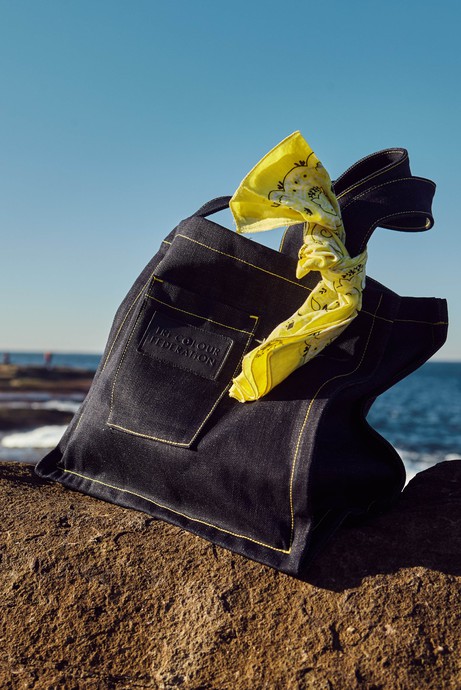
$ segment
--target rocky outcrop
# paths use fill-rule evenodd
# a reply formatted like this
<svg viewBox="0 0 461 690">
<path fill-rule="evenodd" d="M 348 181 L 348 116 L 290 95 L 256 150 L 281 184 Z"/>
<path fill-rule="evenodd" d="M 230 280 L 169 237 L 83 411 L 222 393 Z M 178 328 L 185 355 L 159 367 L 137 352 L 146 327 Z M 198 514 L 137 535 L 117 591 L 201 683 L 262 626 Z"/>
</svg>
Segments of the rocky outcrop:
<svg viewBox="0 0 461 690">
<path fill-rule="evenodd" d="M 89 389 L 93 378 L 94 372 L 87 370 L 68 367 L 25 366 L 9 364 L 0 364 L 0 391 L 17 392 L 46 391 L 56 393 L 82 392 L 86 393 Z"/>
<path fill-rule="evenodd" d="M 30 429 L 47 425 L 64 425 L 69 423 L 74 415 L 73 413 L 54 409 L 34 409 L 30 406 L 22 408 L 14 407 L 2 407 L 0 404 L 0 431 Z"/>
<path fill-rule="evenodd" d="M 15 430 L 25 430 L 47 425 L 67 425 L 71 420 L 74 413 L 57 407 L 56 409 L 33 404 L 34 402 L 46 400 L 46 396 L 59 399 L 75 399 L 80 401 L 89 390 L 94 375 L 93 371 L 68 367 L 25 366 L 10 364 L 0 364 L 0 432 Z"/>
<path fill-rule="evenodd" d="M 342 528 L 300 581 L 233 554 L 167 524 L 39 480 L 29 466 L 0 464 L 1 584 L 0 613 L 1 627 L 0 684 L 1 688 L 98 689 L 152 688 L 200 690 L 230 689 L 331 690 L 459 689 L 461 685 L 461 460 L 438 465 L 414 477 L 394 509 L 363 524 Z"/>
</svg>

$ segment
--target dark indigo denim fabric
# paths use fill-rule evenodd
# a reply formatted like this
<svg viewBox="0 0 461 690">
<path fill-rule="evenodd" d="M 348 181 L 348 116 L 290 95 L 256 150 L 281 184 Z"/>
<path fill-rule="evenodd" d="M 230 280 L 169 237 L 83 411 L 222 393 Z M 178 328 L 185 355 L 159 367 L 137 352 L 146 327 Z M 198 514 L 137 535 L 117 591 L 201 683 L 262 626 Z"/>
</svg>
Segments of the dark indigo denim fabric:
<svg viewBox="0 0 461 690">
<path fill-rule="evenodd" d="M 37 473 L 74 489 L 164 519 L 234 551 L 296 576 L 324 541 L 348 514 L 361 514 L 392 501 L 404 487 L 404 468 L 396 451 L 366 423 L 365 415 L 374 398 L 431 356 L 444 343 L 447 329 L 446 301 L 439 299 L 404 298 L 368 278 L 361 312 L 341 336 L 259 401 L 242 404 L 227 395 L 245 353 L 302 304 L 318 277 L 317 273 L 296 280 L 297 252 L 301 244 L 302 226 L 289 228 L 278 253 L 203 217 L 227 205 L 229 196 L 212 201 L 172 231 L 136 281 L 117 312 L 92 388 L 57 448 L 38 464 Z M 376 225 L 409 231 L 427 229 L 432 225 L 431 202 L 434 189 L 431 182 L 411 176 L 406 151 L 392 148 L 361 160 L 334 183 L 340 201 L 351 255 L 361 251 Z"/>
</svg>

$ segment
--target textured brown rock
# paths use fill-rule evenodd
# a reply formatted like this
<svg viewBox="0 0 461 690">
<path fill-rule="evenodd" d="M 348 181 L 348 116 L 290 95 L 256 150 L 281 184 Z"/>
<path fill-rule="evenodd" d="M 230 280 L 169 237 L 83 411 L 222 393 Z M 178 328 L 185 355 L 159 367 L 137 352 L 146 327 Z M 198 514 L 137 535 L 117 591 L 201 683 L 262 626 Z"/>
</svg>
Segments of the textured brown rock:
<svg viewBox="0 0 461 690">
<path fill-rule="evenodd" d="M 171 526 L 37 479 L 29 466 L 0 464 L 1 584 L 1 688 L 93 689 L 156 688 L 206 690 L 238 688 L 336 690 L 363 689 L 457 689 L 461 688 L 461 460 L 429 468 L 411 482 L 395 509 L 360 526 L 342 528 L 301 581 L 244 559 Z"/>
</svg>

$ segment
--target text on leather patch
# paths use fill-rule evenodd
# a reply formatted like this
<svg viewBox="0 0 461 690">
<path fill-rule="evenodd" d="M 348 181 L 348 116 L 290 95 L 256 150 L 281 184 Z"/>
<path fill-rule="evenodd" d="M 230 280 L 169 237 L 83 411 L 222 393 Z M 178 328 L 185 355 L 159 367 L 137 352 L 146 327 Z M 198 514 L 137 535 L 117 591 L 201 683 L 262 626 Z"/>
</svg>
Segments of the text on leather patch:
<svg viewBox="0 0 461 690">
<path fill-rule="evenodd" d="M 154 358 L 187 370 L 200 376 L 214 380 L 218 375 L 228 355 L 233 342 L 231 338 L 199 328 L 156 311 L 152 317 L 142 338 L 138 350 L 142 353 Z"/>
</svg>

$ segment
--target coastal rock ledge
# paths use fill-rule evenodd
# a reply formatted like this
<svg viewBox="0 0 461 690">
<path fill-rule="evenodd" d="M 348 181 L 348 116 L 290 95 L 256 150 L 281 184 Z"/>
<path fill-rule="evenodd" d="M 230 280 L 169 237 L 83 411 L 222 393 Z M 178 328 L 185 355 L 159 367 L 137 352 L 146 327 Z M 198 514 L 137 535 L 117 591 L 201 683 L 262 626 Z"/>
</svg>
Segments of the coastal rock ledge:
<svg viewBox="0 0 461 690">
<path fill-rule="evenodd" d="M 395 508 L 358 526 L 343 527 L 300 581 L 235 555 L 172 526 L 38 479 L 30 466 L 6 463 L 0 465 L 1 583 L 0 612 L 1 630 L 0 687 L 10 689 L 106 689 L 145 688 L 201 690 L 229 689 L 308 690 L 460 689 L 461 683 L 461 459 L 434 466 L 412 479 Z"/>
</svg>

